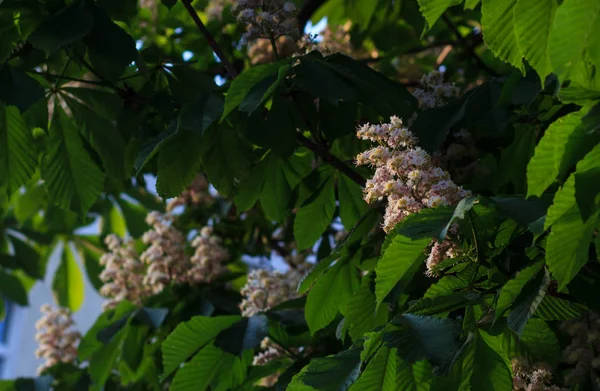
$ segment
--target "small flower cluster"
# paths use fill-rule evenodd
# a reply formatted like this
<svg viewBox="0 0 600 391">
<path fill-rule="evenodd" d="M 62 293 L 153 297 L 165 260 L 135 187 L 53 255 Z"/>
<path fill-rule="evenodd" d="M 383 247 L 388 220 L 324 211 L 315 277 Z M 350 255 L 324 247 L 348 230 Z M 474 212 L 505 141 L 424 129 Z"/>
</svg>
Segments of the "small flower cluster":
<svg viewBox="0 0 600 391">
<path fill-rule="evenodd" d="M 552 374 L 549 367 L 547 365 L 539 363 L 531 366 L 527 365 L 523 360 L 512 360 L 513 384 L 513 390 L 518 391 L 566 391 L 563 388 L 550 384 L 552 379 Z"/>
<path fill-rule="evenodd" d="M 297 297 L 297 287 L 299 279 L 296 272 L 292 270 L 286 273 L 282 273 L 278 271 L 269 271 L 262 269 L 256 269 L 249 273 L 246 285 L 241 289 L 241 293 L 244 298 L 240 304 L 240 308 L 243 316 L 250 317 L 259 313 L 264 312 L 281 303 Z"/>
<path fill-rule="evenodd" d="M 187 278 L 190 283 L 198 283 L 209 282 L 227 270 L 223 263 L 229 259 L 229 253 L 221 244 L 221 239 L 213 234 L 213 229 L 209 226 L 202 228 L 199 235 L 192 240 L 192 245 L 195 249 L 195 254 L 190 258 L 191 266 L 187 273 Z"/>
<path fill-rule="evenodd" d="M 49 305 L 46 304 L 41 307 L 41 311 L 44 315 L 36 323 L 36 328 L 38 332 L 35 337 L 39 344 L 39 348 L 35 352 L 37 358 L 43 358 L 46 360 L 38 369 L 39 375 L 47 369 L 59 363 L 71 363 L 75 361 L 77 357 L 77 346 L 81 338 L 81 334 L 72 328 L 74 324 L 69 310 L 65 308 L 54 309 Z"/>
<path fill-rule="evenodd" d="M 563 331 L 570 335 L 572 339 L 570 344 L 564 349 L 563 356 L 564 361 L 575 366 L 573 370 L 564 378 L 567 385 L 575 385 L 583 378 L 588 375 L 591 369 L 600 370 L 600 355 L 596 352 L 600 352 L 600 315 L 591 311 L 588 315 L 580 318 L 564 321 L 560 326 Z"/>
<path fill-rule="evenodd" d="M 281 0 L 238 0 L 234 6 L 234 12 L 236 13 L 238 21 L 248 24 L 247 31 L 242 38 L 246 43 L 259 38 L 274 39 L 286 35 L 297 36 L 298 32 L 295 19 L 297 9 L 293 2 Z"/>
<path fill-rule="evenodd" d="M 443 80 L 443 74 L 435 69 L 421 78 L 421 88 L 418 88 L 413 91 L 413 95 L 417 98 L 419 105 L 422 109 L 431 108 L 443 105 L 447 103 L 447 100 L 455 97 L 459 94 L 460 90 L 451 83 L 445 83 Z"/>
<path fill-rule="evenodd" d="M 112 234 L 106 237 L 105 243 L 110 251 L 101 256 L 100 263 L 104 268 L 99 277 L 104 284 L 100 290 L 100 294 L 108 299 L 103 305 L 104 310 L 113 308 L 122 301 L 127 300 L 137 305 L 141 305 L 142 299 L 150 294 L 144 282 L 145 267 L 139 260 L 139 256 L 135 248 L 132 240 L 121 241 L 116 235 Z"/>
<path fill-rule="evenodd" d="M 140 256 L 141 261 L 148 266 L 144 280 L 144 284 L 151 287 L 152 293 L 156 294 L 162 292 L 166 285 L 172 282 L 179 283 L 186 282 L 186 275 L 188 268 L 188 261 L 185 251 L 186 240 L 183 234 L 172 225 L 172 216 L 153 211 L 147 215 L 146 222 L 153 228 L 145 233 L 142 238 L 143 243 L 150 246 Z"/>
<path fill-rule="evenodd" d="M 100 294 L 108 299 L 103 305 L 104 309 L 114 308 L 122 301 L 127 300 L 139 306 L 144 298 L 160 293 L 168 285 L 181 283 L 194 284 L 211 281 L 226 270 L 225 263 L 229 257 L 227 250 L 222 246 L 220 238 L 212 234 L 212 227 L 203 227 L 198 235 L 192 240 L 191 245 L 196 251 L 190 258 L 186 253 L 187 242 L 185 236 L 173 226 L 173 216 L 152 212 L 147 215 L 146 222 L 153 228 L 143 234 L 142 242 L 148 246 L 141 255 L 135 250 L 133 240 L 122 241 L 114 235 L 109 235 L 105 241 L 110 250 L 101 257 L 100 264 L 105 267 L 100 276 L 104 284 L 100 290 Z"/>
<path fill-rule="evenodd" d="M 170 212 L 179 205 L 196 207 L 202 205 L 210 204 L 215 198 L 208 192 L 209 186 L 206 177 L 202 174 L 198 174 L 195 178 L 190 186 L 177 197 L 169 201 L 166 208 L 167 212 Z"/>
<path fill-rule="evenodd" d="M 400 118 L 392 116 L 389 123 L 378 125 L 367 124 L 359 128 L 357 132 L 358 138 L 375 142 L 379 145 L 358 155 L 356 159 L 356 165 L 369 165 L 376 168 L 374 176 L 367 181 L 364 191 L 364 199 L 368 203 L 387 198 L 387 205 L 383 227 L 384 231 L 388 233 L 407 216 L 423 209 L 457 204 L 462 198 L 469 196 L 470 192 L 455 184 L 450 178 L 449 173 L 433 164 L 431 156 L 425 151 L 416 145 L 417 139 L 404 125 Z M 454 248 L 450 242 L 434 243 L 427 263 L 429 271 L 443 259 L 454 255 Z"/>
</svg>

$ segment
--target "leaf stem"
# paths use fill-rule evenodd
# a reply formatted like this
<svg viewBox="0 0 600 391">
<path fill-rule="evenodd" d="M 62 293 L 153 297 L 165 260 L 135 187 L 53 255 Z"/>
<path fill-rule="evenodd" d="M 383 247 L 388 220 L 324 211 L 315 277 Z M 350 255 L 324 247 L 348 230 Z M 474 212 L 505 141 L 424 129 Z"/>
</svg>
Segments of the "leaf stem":
<svg viewBox="0 0 600 391">
<path fill-rule="evenodd" d="M 233 79 L 238 76 L 238 72 L 229 61 L 224 53 L 212 35 L 205 26 L 200 19 L 198 15 L 192 5 L 190 0 L 182 0 L 182 2 L 187 11 L 195 23 L 197 27 L 207 40 L 208 44 L 212 49 L 214 53 L 219 59 L 226 69 L 231 78 Z"/>
</svg>

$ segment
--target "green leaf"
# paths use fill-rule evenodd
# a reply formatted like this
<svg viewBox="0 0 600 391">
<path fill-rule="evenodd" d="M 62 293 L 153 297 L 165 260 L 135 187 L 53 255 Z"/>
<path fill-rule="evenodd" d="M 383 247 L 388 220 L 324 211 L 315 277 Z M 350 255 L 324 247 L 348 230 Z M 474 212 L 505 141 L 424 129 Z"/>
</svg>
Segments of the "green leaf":
<svg viewBox="0 0 600 391">
<path fill-rule="evenodd" d="M 498 298 L 495 311 L 496 320 L 500 319 L 504 314 L 513 304 L 517 299 L 528 282 L 532 280 L 535 276 L 539 274 L 543 267 L 543 262 L 539 261 L 525 268 L 519 272 L 517 274 L 514 278 L 510 280 L 503 286 Z"/>
<path fill-rule="evenodd" d="M 373 359 L 369 363 L 358 379 L 349 390 L 354 391 L 369 391 L 373 390 L 388 391 L 393 391 L 398 389 L 396 385 L 396 374 L 397 360 L 396 349 L 391 349 L 387 347 L 383 346 L 377 352 Z M 408 388 L 402 388 L 404 391 Z"/>
<path fill-rule="evenodd" d="M 359 279 L 358 272 L 354 266 L 348 263 L 344 263 L 339 262 L 331 268 L 318 279 L 316 283 L 309 292 L 305 308 L 305 317 L 311 333 L 313 335 L 319 330 L 327 326 L 333 321 L 340 310 L 343 309 L 347 302 L 358 289 L 359 285 Z"/>
<path fill-rule="evenodd" d="M 268 169 L 271 168 L 269 163 L 272 161 L 272 156 L 270 153 L 259 162 L 253 166 L 249 175 L 238 187 L 234 200 L 235 204 L 239 211 L 245 211 L 253 207 L 260 197 L 265 183 L 266 174 Z M 283 191 L 287 190 L 286 199 L 289 194 L 289 188 L 286 187 L 281 190 Z M 287 185 L 285 178 L 282 172 L 283 185 Z"/>
<path fill-rule="evenodd" d="M 594 230 L 596 217 L 592 217 L 584 224 L 575 200 L 574 175 L 571 175 L 562 188 L 556 193 L 553 205 L 549 208 L 545 228 L 552 226 L 546 245 L 546 261 L 550 271 L 559 284 L 560 291 L 569 283 L 588 260 L 588 253 L 591 237 Z"/>
<path fill-rule="evenodd" d="M 583 315 L 588 310 L 586 306 L 582 304 L 552 296 L 546 295 L 536 310 L 535 315 L 540 318 L 547 321 L 558 320 L 566 320 L 576 318 Z"/>
<path fill-rule="evenodd" d="M 408 363 L 397 358 L 396 379 L 396 389 L 411 391 L 430 391 L 430 384 L 432 380 L 432 370 L 431 366 L 427 360 L 422 360 L 412 364 Z"/>
<path fill-rule="evenodd" d="M 12 106 L 5 106 L 0 103 L 0 171 L 2 175 L 0 178 L 0 187 L 4 187 L 8 190 L 8 194 L 12 194 L 27 182 L 31 177 L 35 171 L 37 166 L 37 154 L 32 133 L 26 125 L 17 108 Z"/>
<path fill-rule="evenodd" d="M 311 247 L 321 236 L 330 225 L 334 215 L 335 209 L 335 201 L 334 178 L 330 176 L 314 194 L 301 206 L 296 215 L 294 222 L 294 233 L 299 251 Z"/>
<path fill-rule="evenodd" d="M 440 373 L 446 373 L 462 345 L 459 339 L 461 328 L 460 323 L 452 319 L 429 316 L 424 316 L 409 314 L 402 314 L 396 316 L 391 322 L 396 325 L 403 326 L 399 329 L 384 334 L 384 340 L 386 345 L 397 349 L 400 356 L 410 363 L 416 362 L 426 358 L 437 367 Z"/>
<path fill-rule="evenodd" d="M 256 315 L 251 317 L 243 319 L 224 330 L 219 333 L 216 338 L 214 344 L 217 347 L 228 353 L 239 355 L 244 351 L 248 349 L 254 349 L 259 347 L 262 341 L 268 334 L 268 318 L 264 315 Z"/>
<path fill-rule="evenodd" d="M 537 308 L 543 299 L 549 286 L 551 281 L 548 271 L 544 268 L 543 272 L 539 273 L 534 279 L 526 284 L 513 307 L 508 317 L 508 325 L 510 329 L 520 335 L 522 332 L 528 321 L 535 312 Z"/>
<path fill-rule="evenodd" d="M 141 237 L 149 228 L 148 224 L 145 221 L 148 211 L 140 204 L 133 203 L 121 198 L 115 198 L 121 210 L 126 222 L 128 232 L 134 237 Z"/>
<path fill-rule="evenodd" d="M 47 148 L 42 158 L 41 175 L 48 189 L 51 201 L 66 209 L 73 209 L 84 214 L 95 202 L 103 190 L 104 180 L 104 175 L 91 159 L 84 147 L 74 123 L 68 118 L 61 108 L 57 104 L 50 128 L 50 133 Z"/>
<path fill-rule="evenodd" d="M 481 303 L 482 300 L 480 295 L 474 292 L 458 292 L 447 295 L 430 298 L 423 298 L 416 301 L 410 305 L 406 312 L 421 315 L 435 315 L 450 312 L 471 305 L 475 305 Z"/>
<path fill-rule="evenodd" d="M 126 327 L 118 330 L 112 339 L 108 342 L 100 346 L 98 350 L 95 351 L 89 361 L 88 370 L 94 386 L 90 387 L 90 391 L 103 391 L 106 382 L 110 376 L 116 361 L 120 354 L 122 345 L 124 340 L 127 335 L 128 328 Z"/>
<path fill-rule="evenodd" d="M 15 22 L 14 19 L 13 13 L 9 12 L 0 13 L 0 63 L 3 63 L 10 55 L 14 47 L 14 45 L 20 37 L 19 31 Z"/>
<path fill-rule="evenodd" d="M 179 324 L 171 334 L 164 341 L 162 346 L 163 368 L 164 366 L 163 378 L 165 378 L 178 368 L 181 363 L 185 361 L 197 351 L 206 345 L 213 339 L 223 330 L 242 319 L 238 316 L 221 316 L 213 318 L 202 316 L 196 316 L 187 321 Z"/>
<path fill-rule="evenodd" d="M 593 55 L 599 55 L 600 39 L 596 32 L 600 26 L 600 4 L 594 0 L 564 0 L 556 12 L 552 27 L 548 49 L 548 55 L 553 68 L 560 75 L 566 74 L 583 60 L 585 51 L 592 55 L 596 64 L 600 64 L 600 58 Z"/>
<path fill-rule="evenodd" d="M 420 10 L 427 22 L 426 30 L 431 29 L 436 22 L 448 8 L 456 2 L 455 0 L 418 0 Z"/>
<path fill-rule="evenodd" d="M 287 65 L 290 60 L 285 60 L 274 63 L 260 65 L 249 68 L 232 81 L 225 100 L 223 115 L 220 117 L 222 122 L 231 112 L 243 102 L 246 97 L 255 86 L 267 78 L 279 72 L 280 68 Z M 256 107 L 261 103 L 253 100 L 253 104 L 247 103 L 246 109 L 249 110 L 255 103 Z M 272 91 L 271 88 L 267 88 L 260 100 L 261 101 Z M 271 79 L 274 83 L 279 79 Z"/>
<path fill-rule="evenodd" d="M 239 109 L 250 115 L 267 99 L 271 96 L 276 89 L 285 79 L 291 67 L 285 59 L 282 66 L 278 69 L 277 76 L 273 75 L 265 78 L 251 88 L 240 104 Z"/>
<path fill-rule="evenodd" d="M 210 92 L 205 93 L 201 93 L 197 99 L 192 102 L 183 105 L 179 114 L 178 121 L 178 127 L 192 130 L 201 135 L 207 130 L 209 126 L 219 119 L 223 110 L 223 99 Z"/>
<path fill-rule="evenodd" d="M 596 201 L 598 194 L 600 194 L 600 181 L 597 180 L 600 178 L 600 145 L 596 145 L 577 165 L 576 172 L 574 173 L 575 179 L 575 197 L 584 222 L 587 221 L 597 208 Z"/>
<path fill-rule="evenodd" d="M 71 249 L 69 244 L 65 242 L 63 245 L 63 250 L 60 264 L 53 279 L 52 288 L 56 301 L 60 306 L 68 308 L 74 312 L 78 310 L 83 303 L 85 295 L 85 285 L 84 278 L 77 261 L 75 255 Z"/>
<path fill-rule="evenodd" d="M 404 219 L 393 230 L 388 236 L 388 238 L 393 238 L 397 235 L 401 235 L 414 240 L 419 239 L 440 237 L 455 217 L 455 213 L 460 214 L 463 209 L 460 203 L 457 208 L 451 207 L 425 208 L 417 213 L 411 214 Z"/>
<path fill-rule="evenodd" d="M 210 182 L 221 193 L 228 195 L 233 193 L 234 184 L 243 179 L 248 175 L 250 168 L 249 151 L 234 129 L 226 126 L 212 128 L 203 135 L 201 142 L 201 146 L 200 153 L 202 161 L 203 170 L 207 175 Z"/>
<path fill-rule="evenodd" d="M 324 358 L 315 358 L 299 373 L 295 377 L 287 390 L 295 391 L 312 389 L 326 391 L 347 391 L 358 377 L 360 373 L 360 355 L 361 349 L 356 347 L 343 351 L 335 355 L 328 356 Z M 302 384 L 309 386 L 309 388 L 301 387 Z"/>
<path fill-rule="evenodd" d="M 134 40 L 128 33 L 112 21 L 108 15 L 102 10 L 95 7 L 90 7 L 89 10 L 94 17 L 93 28 L 89 34 L 83 40 L 88 49 L 88 54 L 92 67 L 104 78 L 113 81 L 117 80 L 123 73 L 127 66 L 137 59 L 137 52 Z"/>
<path fill-rule="evenodd" d="M 30 276 L 40 280 L 44 278 L 46 264 L 42 260 L 38 251 L 25 241 L 20 239 L 19 237 L 10 235 L 9 238 L 14 250 L 14 255 L 18 262 L 21 269 Z"/>
<path fill-rule="evenodd" d="M 76 245 L 79 256 L 79 258 L 83 260 L 88 279 L 96 290 L 99 291 L 104 284 L 100 279 L 99 276 L 103 269 L 99 262 L 100 258 L 104 253 L 104 250 L 98 246 L 80 238 L 76 238 Z"/>
<path fill-rule="evenodd" d="M 44 98 L 44 90 L 40 84 L 20 69 L 12 67 L 8 65 L 0 66 L 0 102 L 4 102 L 8 105 L 15 105 L 22 113 L 34 104 Z"/>
<path fill-rule="evenodd" d="M 430 238 L 413 240 L 401 235 L 397 235 L 392 241 L 378 262 L 376 268 L 376 287 L 375 291 L 377 299 L 377 306 L 379 307 L 383 301 L 400 280 L 411 280 L 418 266 L 422 263 L 425 258 L 424 250 L 431 240 Z"/>
<path fill-rule="evenodd" d="M 0 301 L 4 301 L 2 296 L 15 303 L 22 306 L 26 306 L 29 304 L 27 291 L 19 279 L 12 274 L 5 272 L 0 268 Z"/>
<path fill-rule="evenodd" d="M 223 374 L 228 372 L 236 359 L 235 357 L 209 344 L 199 352 L 176 373 L 171 385 L 170 390 L 175 391 L 199 391 L 206 390 L 211 384 L 216 383 L 215 380 Z M 232 379 L 229 378 L 230 385 Z"/>
<path fill-rule="evenodd" d="M 110 177 L 119 178 L 125 178 L 125 142 L 122 136 L 111 121 L 100 116 L 97 112 L 102 110 L 89 105 L 97 105 L 97 99 L 90 100 L 87 105 L 81 103 L 71 98 L 65 96 L 64 99 L 68 105 L 79 130 L 82 135 L 96 151 L 102 160 L 102 164 L 106 172 Z"/>
<path fill-rule="evenodd" d="M 346 9 L 350 17 L 356 24 L 359 27 L 363 30 L 367 29 L 378 8 L 379 3 L 376 1 L 370 1 L 350 0 L 346 2 Z"/>
<path fill-rule="evenodd" d="M 482 330 L 479 329 L 475 344 L 475 355 L 470 383 L 471 389 L 476 390 L 505 391 L 512 391 L 513 385 L 511 372 L 506 363 L 508 360 L 503 350 L 499 340 Z"/>
<path fill-rule="evenodd" d="M 155 155 L 159 150 L 161 145 L 175 134 L 177 130 L 176 122 L 172 122 L 166 129 L 140 146 L 139 152 L 134 164 L 134 168 L 136 171 L 135 176 L 139 175 L 144 167 Z"/>
<path fill-rule="evenodd" d="M 375 308 L 376 300 L 375 295 L 371 290 L 372 272 L 362 278 L 360 289 L 350 298 L 347 301 L 346 305 L 341 310 L 345 318 L 345 321 L 348 326 L 349 332 L 353 340 L 359 339 L 366 333 L 387 322 L 387 307 L 380 307 L 377 311 Z"/>
<path fill-rule="evenodd" d="M 483 0 L 482 5 L 482 13 L 481 22 L 483 30 L 483 34 L 485 42 L 498 58 L 509 63 L 520 70 L 523 75 L 525 75 L 525 68 L 522 61 L 522 51 L 518 44 L 517 36 L 515 32 L 514 13 L 517 0 Z"/>
<path fill-rule="evenodd" d="M 298 287 L 298 293 L 305 294 L 311 287 L 315 280 L 319 278 L 337 258 L 339 254 L 335 252 L 329 256 L 318 261 L 307 273 L 303 278 Z"/>
<path fill-rule="evenodd" d="M 138 9 L 136 0 L 98 0 L 97 5 L 104 10 L 114 19 L 123 21 L 128 22 L 137 15 Z"/>
<path fill-rule="evenodd" d="M 291 210 L 290 201 L 292 193 L 292 186 L 286 177 L 286 173 L 290 171 L 289 163 L 284 159 L 273 154 L 269 154 L 272 156 L 268 160 L 265 177 L 264 185 L 260 197 L 260 202 L 263 210 L 268 218 L 275 221 L 280 222 L 284 221 L 289 215 Z"/>
<path fill-rule="evenodd" d="M 536 362 L 540 361 L 555 365 L 561 357 L 561 350 L 559 342 L 553 330 L 549 327 L 547 323 L 540 319 L 535 318 L 531 318 L 525 326 L 520 336 L 520 342 L 527 354 Z"/>
<path fill-rule="evenodd" d="M 560 118 L 551 124 L 536 147 L 535 152 L 527 167 L 528 189 L 528 196 L 539 196 L 559 177 L 563 177 L 573 165 L 595 146 L 600 140 L 600 136 L 589 132 L 585 126 L 581 126 L 582 119 L 587 112 L 587 108 L 573 113 Z"/>
<path fill-rule="evenodd" d="M 48 53 L 52 53 L 64 46 L 80 39 L 87 35 L 92 29 L 94 25 L 94 17 L 84 7 L 82 3 L 75 3 L 49 17 L 32 33 L 28 37 L 29 42 Z"/>
<path fill-rule="evenodd" d="M 514 26 L 518 45 L 524 56 L 531 65 L 538 73 L 543 85 L 546 76 L 553 71 L 548 58 L 547 51 L 551 26 L 557 8 L 557 4 L 556 0 L 518 0 L 514 10 Z"/>
<path fill-rule="evenodd" d="M 195 131 L 185 129 L 181 129 L 176 132 L 174 136 L 162 143 L 160 147 L 158 162 L 158 172 L 156 184 L 157 193 L 164 198 L 176 197 L 190 185 L 200 170 L 201 162 L 200 158 L 201 136 Z"/>
</svg>

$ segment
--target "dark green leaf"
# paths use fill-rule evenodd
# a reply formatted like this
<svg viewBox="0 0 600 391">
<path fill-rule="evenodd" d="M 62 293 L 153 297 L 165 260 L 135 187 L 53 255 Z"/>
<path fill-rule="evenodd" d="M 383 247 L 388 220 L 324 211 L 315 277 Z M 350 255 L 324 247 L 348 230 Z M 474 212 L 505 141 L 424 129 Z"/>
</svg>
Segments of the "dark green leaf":
<svg viewBox="0 0 600 391">
<path fill-rule="evenodd" d="M 0 104 L 0 172 L 2 172 L 2 177 L 0 177 L 0 187 L 6 187 L 9 194 L 13 193 L 26 183 L 31 177 L 36 170 L 37 162 L 37 153 L 34 147 L 34 141 L 31 130 L 27 127 L 17 108 Z"/>
<path fill-rule="evenodd" d="M 192 102 L 184 104 L 180 112 L 178 119 L 178 124 L 179 128 L 183 128 L 195 131 L 201 136 L 212 123 L 219 119 L 223 110 L 223 100 L 212 93 L 208 92 L 200 95 L 197 99 Z"/>
<path fill-rule="evenodd" d="M 0 268 L 0 296 L 4 296 L 9 300 L 18 304 L 22 306 L 28 306 L 28 297 L 27 292 L 23 285 L 19 279 L 13 275 L 3 271 Z M 1 298 L 0 301 L 4 301 Z"/>
<path fill-rule="evenodd" d="M 330 176 L 311 197 L 307 199 L 297 212 L 294 222 L 294 234 L 297 243 L 298 249 L 305 249 L 311 247 L 321 236 L 331 223 L 335 210 L 335 201 L 334 178 Z"/>
<path fill-rule="evenodd" d="M 180 129 L 170 138 L 160 145 L 158 164 L 158 172 L 156 186 L 157 193 L 164 198 L 169 198 L 177 196 L 190 185 L 198 173 L 201 165 L 200 154 L 201 142 L 201 138 L 200 134 L 194 131 L 185 129 Z"/>
<path fill-rule="evenodd" d="M 18 68 L 14 68 L 8 65 L 0 66 L 0 102 L 16 106 L 21 112 L 25 111 L 38 101 L 44 98 L 44 91 L 41 85 L 35 80 Z"/>
<path fill-rule="evenodd" d="M 64 46 L 80 39 L 87 35 L 92 29 L 94 25 L 94 17 L 84 7 L 82 3 L 76 3 L 67 7 L 46 19 L 34 32 L 29 35 L 28 40 L 32 44 L 48 53 L 52 53 Z"/>
<path fill-rule="evenodd" d="M 268 318 L 264 315 L 255 315 L 248 318 L 244 318 L 218 334 L 214 342 L 215 346 L 228 353 L 236 355 L 241 355 L 244 350 L 250 349 L 254 349 L 260 346 L 261 341 L 268 335 Z"/>
</svg>

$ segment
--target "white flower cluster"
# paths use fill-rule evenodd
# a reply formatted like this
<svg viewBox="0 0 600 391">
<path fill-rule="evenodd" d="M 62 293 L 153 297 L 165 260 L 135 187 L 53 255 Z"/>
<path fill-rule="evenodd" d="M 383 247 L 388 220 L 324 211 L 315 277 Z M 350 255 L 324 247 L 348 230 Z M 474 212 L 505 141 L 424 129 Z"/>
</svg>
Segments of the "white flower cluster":
<svg viewBox="0 0 600 391">
<path fill-rule="evenodd" d="M 419 107 L 423 109 L 436 107 L 446 104 L 448 99 L 456 97 L 459 94 L 460 90 L 451 83 L 445 83 L 443 80 L 443 74 L 437 70 L 433 70 L 428 74 L 423 76 L 421 80 L 421 88 L 414 89 L 413 94 L 419 103 Z"/>
<path fill-rule="evenodd" d="M 81 338 L 81 334 L 72 328 L 74 324 L 69 309 L 63 308 L 53 309 L 50 305 L 46 304 L 40 308 L 43 315 L 36 323 L 36 328 L 38 332 L 35 337 L 38 342 L 39 346 L 35 353 L 37 358 L 43 358 L 46 360 L 38 369 L 39 375 L 47 369 L 61 362 L 66 363 L 70 363 L 75 362 L 77 355 L 77 346 Z"/>
<path fill-rule="evenodd" d="M 470 196 L 470 192 L 455 184 L 450 178 L 449 173 L 433 164 L 431 156 L 425 151 L 416 145 L 418 139 L 405 126 L 400 118 L 392 116 L 389 123 L 378 125 L 365 124 L 357 130 L 357 138 L 376 142 L 380 145 L 359 154 L 356 159 L 356 165 L 369 165 L 376 168 L 374 176 L 367 181 L 364 191 L 364 198 L 367 203 L 387 199 L 387 204 L 383 227 L 384 231 L 388 233 L 407 216 L 423 209 L 457 204 L 462 198 Z M 434 241 L 427 263 L 429 272 L 445 258 L 454 256 L 455 249 L 451 242 L 438 243 Z"/>
<path fill-rule="evenodd" d="M 190 283 L 200 283 L 209 282 L 226 271 L 224 264 L 229 258 L 229 254 L 227 250 L 222 247 L 220 238 L 213 235 L 213 231 L 212 227 L 203 227 L 198 236 L 193 239 L 192 245 L 195 249 L 195 254 L 190 258 L 191 266 L 187 273 L 187 278 Z"/>
<path fill-rule="evenodd" d="M 114 235 L 109 235 L 105 240 L 110 251 L 102 255 L 100 262 L 105 267 L 100 276 L 104 284 L 100 290 L 100 294 L 108 299 L 104 304 L 104 309 L 113 308 L 124 299 L 140 306 L 144 298 L 162 292 L 166 285 L 183 283 L 194 284 L 210 281 L 227 270 L 224 264 L 229 258 L 227 250 L 222 247 L 220 239 L 212 234 L 212 228 L 206 227 L 202 228 L 199 235 L 193 239 L 191 245 L 196 250 L 191 257 L 186 254 L 187 241 L 183 234 L 173 226 L 173 216 L 151 211 L 145 220 L 153 228 L 143 234 L 142 241 L 149 247 L 139 256 L 132 240 L 121 241 Z"/>
<path fill-rule="evenodd" d="M 160 293 L 170 282 L 183 283 L 186 279 L 186 274 L 188 267 L 188 259 L 185 253 L 186 240 L 183 234 L 172 225 L 172 217 L 153 211 L 147 215 L 146 222 L 153 228 L 143 234 L 142 239 L 143 243 L 150 246 L 141 254 L 141 261 L 148 266 L 144 280 L 144 284 L 149 285 L 154 294 Z"/>
<path fill-rule="evenodd" d="M 513 384 L 513 391 L 566 391 L 565 389 L 551 384 L 552 376 L 551 370 L 547 365 L 539 363 L 531 366 L 527 365 L 523 360 L 512 360 Z"/>
<path fill-rule="evenodd" d="M 295 19 L 297 11 L 296 7 L 293 2 L 281 0 L 237 0 L 233 7 L 234 12 L 237 16 L 238 21 L 247 24 L 247 30 L 242 39 L 247 42 L 260 38 L 275 39 L 283 35 L 297 36 L 298 32 Z"/>
<path fill-rule="evenodd" d="M 570 344 L 564 349 L 563 356 L 563 360 L 568 363 L 576 366 L 565 378 L 565 384 L 570 385 L 575 385 L 583 378 L 589 374 L 591 369 L 600 370 L 600 337 L 600 315 L 594 312 L 590 312 L 589 314 L 583 317 L 562 322 L 560 326 L 563 331 L 570 335 L 572 339 Z"/>
<path fill-rule="evenodd" d="M 245 286 L 241 289 L 241 293 L 244 298 L 240 304 L 240 308 L 243 316 L 248 317 L 264 312 L 277 305 L 288 300 L 298 297 L 297 288 L 299 282 L 298 273 L 291 271 L 286 273 L 282 273 L 278 271 L 269 271 L 262 269 L 257 269 L 250 272 Z"/>
<path fill-rule="evenodd" d="M 110 251 L 101 256 L 100 263 L 104 268 L 99 277 L 104 284 L 100 290 L 100 294 L 108 299 L 103 305 L 103 310 L 114 308 L 122 301 L 127 300 L 137 305 L 141 305 L 142 299 L 149 294 L 148 288 L 144 283 L 145 266 L 138 260 L 139 256 L 135 248 L 132 240 L 121 241 L 116 235 L 112 234 L 106 237 L 105 243 Z"/>
<path fill-rule="evenodd" d="M 198 174 L 195 178 L 190 186 L 177 197 L 169 201 L 166 208 L 167 212 L 170 212 L 179 205 L 196 207 L 202 205 L 210 204 L 215 198 L 209 193 L 209 185 L 206 177 L 202 174 Z"/>
</svg>

